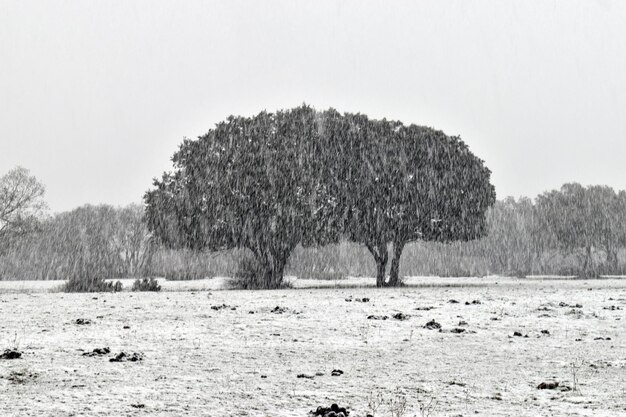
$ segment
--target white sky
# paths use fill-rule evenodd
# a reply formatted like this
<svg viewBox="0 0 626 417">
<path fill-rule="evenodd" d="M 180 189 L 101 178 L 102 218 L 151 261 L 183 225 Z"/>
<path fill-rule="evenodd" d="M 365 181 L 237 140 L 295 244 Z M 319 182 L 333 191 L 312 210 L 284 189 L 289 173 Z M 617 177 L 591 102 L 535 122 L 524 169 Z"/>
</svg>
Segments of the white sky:
<svg viewBox="0 0 626 417">
<path fill-rule="evenodd" d="M 88 202 L 120 205 L 140 201 L 153 179 L 171 166 L 169 159 L 185 136 L 195 138 L 231 114 L 250 115 L 266 110 L 294 107 L 305 102 L 321 110 L 328 107 L 436 127 L 450 134 L 459 134 L 490 169 L 499 199 L 511 194 L 533 196 L 571 181 L 626 189 L 626 1 L 527 0 L 511 1 L 204 1 L 56 1 L 0 0 L 0 175 L 17 165 L 25 166 L 47 186 L 47 200 L 53 212 L 68 210 Z"/>
</svg>

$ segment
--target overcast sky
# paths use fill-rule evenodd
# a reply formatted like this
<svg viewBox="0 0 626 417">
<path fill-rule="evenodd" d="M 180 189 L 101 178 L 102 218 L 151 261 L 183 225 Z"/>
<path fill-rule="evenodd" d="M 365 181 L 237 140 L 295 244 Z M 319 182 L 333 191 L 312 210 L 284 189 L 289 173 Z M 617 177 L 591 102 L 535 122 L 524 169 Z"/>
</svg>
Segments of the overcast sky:
<svg viewBox="0 0 626 417">
<path fill-rule="evenodd" d="M 0 175 L 17 165 L 25 166 L 47 186 L 46 198 L 53 212 L 68 210 L 86 203 L 109 203 L 117 206 L 140 201 L 155 177 L 171 167 L 170 158 L 184 137 L 197 137 L 231 114 L 244 115 L 293 107 L 305 102 L 321 110 L 328 107 L 435 127 L 451 135 L 460 135 L 474 153 L 487 162 L 498 197 L 526 195 L 531 197 L 570 181 L 626 189 L 626 1 L 617 1 L 366 1 L 54 1 L 0 0 Z"/>
</svg>

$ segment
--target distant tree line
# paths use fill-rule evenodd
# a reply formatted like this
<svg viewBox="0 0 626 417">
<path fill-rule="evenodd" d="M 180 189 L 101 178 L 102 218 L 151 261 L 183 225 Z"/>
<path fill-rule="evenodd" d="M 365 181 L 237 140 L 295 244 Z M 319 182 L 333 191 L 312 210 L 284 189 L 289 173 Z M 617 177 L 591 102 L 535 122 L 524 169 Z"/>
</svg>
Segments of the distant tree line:
<svg viewBox="0 0 626 417">
<path fill-rule="evenodd" d="M 526 198 L 498 200 L 487 212 L 487 237 L 473 241 L 445 243 L 427 242 L 414 242 L 406 245 L 399 269 L 399 275 L 474 276 L 497 275 L 519 276 L 549 274 L 588 276 L 626 274 L 626 191 L 615 192 L 609 187 L 583 187 L 578 184 L 567 184 L 560 189 L 542 194 L 534 200 Z M 231 276 L 237 271 L 240 260 L 246 256 L 246 250 L 231 250 L 213 253 L 188 249 L 168 249 L 154 243 L 143 219 L 144 209 L 137 203 L 126 207 L 98 206 L 83 206 L 71 211 L 39 219 L 29 232 L 15 235 L 9 240 L 3 238 L 0 253 L 0 279 L 33 279 L 38 280 L 87 279 L 96 275 L 105 279 L 134 278 L 157 276 L 175 280 L 198 279 L 216 276 Z M 376 276 L 377 264 L 365 246 L 341 239 L 336 243 L 320 247 L 296 247 L 285 267 L 285 274 L 304 278 L 339 279 L 348 276 Z M 583 212 L 584 205 L 568 204 L 562 200 L 574 190 L 596 196 L 593 192 L 602 191 L 604 199 L 590 198 L 586 210 L 594 210 L 600 214 L 593 218 Z"/>
<path fill-rule="evenodd" d="M 122 207 L 115 207 L 108 205 L 86 205 L 70 211 L 38 219 L 36 230 L 3 241 L 0 256 L 0 279 L 41 280 L 77 280 L 135 278 L 158 276 L 170 279 L 194 279 L 217 275 L 227 275 L 236 263 L 237 253 L 223 254 L 219 256 L 187 250 L 171 250 L 155 245 L 144 221 L 144 207 L 138 203 Z"/>
<path fill-rule="evenodd" d="M 585 277 L 596 277 L 600 275 L 626 275 L 626 191 L 616 191 L 606 186 L 593 186 L 585 187 L 576 183 L 564 184 L 560 189 L 543 193 L 533 200 L 526 197 L 517 199 L 510 197 L 498 201 L 487 211 L 487 235 L 480 239 L 468 242 L 454 242 L 445 244 L 430 242 L 415 242 L 407 246 L 400 269 L 402 275 L 469 276 L 502 275 L 523 277 L 530 275 L 563 275 Z M 345 243 L 322 248 L 315 252 L 298 249 L 292 257 L 293 275 L 302 276 L 310 275 L 331 278 L 360 275 L 371 276 L 375 267 L 362 247 Z"/>
</svg>

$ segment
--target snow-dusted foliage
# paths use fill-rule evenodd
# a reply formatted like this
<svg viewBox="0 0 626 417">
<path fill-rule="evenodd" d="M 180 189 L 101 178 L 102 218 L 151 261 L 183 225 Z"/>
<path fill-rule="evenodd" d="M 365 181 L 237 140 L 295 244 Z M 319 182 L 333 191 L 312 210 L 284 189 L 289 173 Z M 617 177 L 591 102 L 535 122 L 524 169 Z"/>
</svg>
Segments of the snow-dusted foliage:
<svg viewBox="0 0 626 417">
<path fill-rule="evenodd" d="M 333 202 L 316 167 L 320 160 L 315 154 L 321 152 L 316 113 L 311 107 L 303 106 L 292 110 L 273 113 L 263 112 L 253 117 L 230 117 L 196 141 L 185 140 L 173 158 L 176 170 L 155 183 L 156 188 L 146 194 L 148 226 L 164 245 L 175 248 L 221 250 L 235 248 L 247 248 L 252 252 L 264 271 L 263 287 L 274 288 L 281 285 L 285 265 L 290 253 L 300 243 L 321 244 L 339 239 L 339 228 L 334 223 L 337 216 L 333 215 Z"/>
<path fill-rule="evenodd" d="M 337 198 L 348 214 L 344 224 L 344 232 L 350 240 L 365 245 L 374 257 L 377 265 L 377 286 L 399 285 L 399 263 L 404 246 L 410 242 L 419 240 L 444 242 L 473 240 L 486 234 L 485 212 L 495 202 L 495 189 L 490 183 L 490 173 L 481 160 L 474 156 L 460 138 L 447 136 L 442 132 L 431 128 L 413 125 L 405 126 L 398 121 L 373 120 L 362 114 L 346 114 L 342 116 L 332 110 L 325 113 L 325 118 L 329 121 L 326 132 L 338 150 L 325 154 L 326 162 L 337 175 L 332 179 L 341 185 L 333 188 L 340 190 Z M 384 278 L 389 257 L 388 246 L 393 243 L 389 281 Z"/>
<path fill-rule="evenodd" d="M 287 258 L 298 244 L 321 245 L 337 241 L 341 235 L 367 246 L 375 258 L 378 266 L 377 285 L 397 285 L 400 254 L 405 243 L 418 239 L 440 241 L 469 240 L 482 236 L 485 231 L 485 212 L 495 199 L 494 187 L 489 182 L 490 172 L 460 139 L 426 127 L 404 126 L 399 122 L 371 120 L 360 114 L 340 114 L 333 110 L 318 112 L 306 105 L 294 109 L 272 113 L 263 112 L 253 117 L 230 117 L 197 140 L 185 140 L 173 158 L 175 171 L 164 175 L 146 195 L 148 227 L 168 247 L 218 250 L 244 247 L 252 251 L 263 270 L 262 286 L 269 288 L 280 287 Z M 385 282 L 388 243 L 394 244 L 390 281 Z"/>
</svg>

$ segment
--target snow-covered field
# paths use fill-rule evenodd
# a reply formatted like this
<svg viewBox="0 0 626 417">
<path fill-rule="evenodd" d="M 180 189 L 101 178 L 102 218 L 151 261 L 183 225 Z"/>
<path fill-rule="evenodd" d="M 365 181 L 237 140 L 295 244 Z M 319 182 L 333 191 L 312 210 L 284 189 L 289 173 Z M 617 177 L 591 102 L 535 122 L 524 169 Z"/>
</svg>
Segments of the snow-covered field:
<svg viewBox="0 0 626 417">
<path fill-rule="evenodd" d="M 219 291 L 224 279 L 187 282 L 166 282 L 162 293 L 68 294 L 51 291 L 62 283 L 0 282 L 0 352 L 13 347 L 24 353 L 21 359 L 0 359 L 0 416 L 307 416 L 308 411 L 334 403 L 351 408 L 350 416 L 364 416 L 377 406 L 375 416 L 559 416 L 563 415 L 626 416 L 626 280 L 526 280 L 492 277 L 488 278 L 409 278 L 410 287 L 395 289 L 366 288 L 374 279 L 353 278 L 347 281 L 294 281 L 295 289 L 280 291 Z M 143 361 L 111 363 L 109 359 L 121 352 L 143 354 Z M 94 357 L 82 356 L 84 352 L 110 346 L 110 353 Z M 538 390 L 539 383 L 559 381 L 557 389 Z M 423 327 L 430 320 L 440 323 L 442 331 Z M 343 285 L 348 283 L 352 288 L 304 288 Z M 404 321 L 391 317 L 398 312 L 409 316 Z M 91 320 L 90 324 L 75 324 L 78 318 Z M 387 320 L 367 319 L 371 316 L 388 316 Z M 333 370 L 344 371 L 341 375 L 331 376 Z"/>
</svg>

